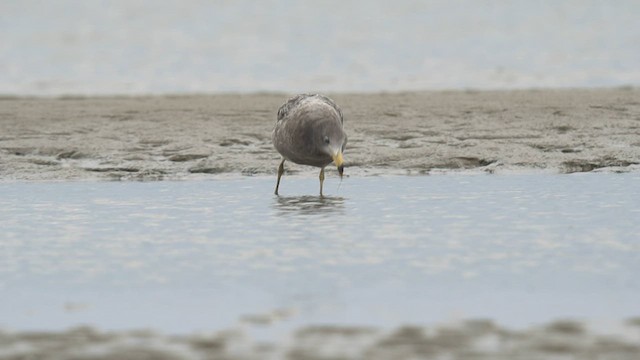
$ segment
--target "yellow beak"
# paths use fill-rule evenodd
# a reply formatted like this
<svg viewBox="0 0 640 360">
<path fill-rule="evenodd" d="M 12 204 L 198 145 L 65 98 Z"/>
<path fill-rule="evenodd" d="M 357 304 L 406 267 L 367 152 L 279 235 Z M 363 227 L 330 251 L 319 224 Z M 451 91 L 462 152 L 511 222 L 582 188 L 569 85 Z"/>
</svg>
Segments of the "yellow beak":
<svg viewBox="0 0 640 360">
<path fill-rule="evenodd" d="M 341 151 L 338 152 L 332 156 L 334 163 L 337 166 L 340 177 L 344 176 L 343 175 L 344 168 L 343 163 L 344 163 L 343 156 Z"/>
</svg>

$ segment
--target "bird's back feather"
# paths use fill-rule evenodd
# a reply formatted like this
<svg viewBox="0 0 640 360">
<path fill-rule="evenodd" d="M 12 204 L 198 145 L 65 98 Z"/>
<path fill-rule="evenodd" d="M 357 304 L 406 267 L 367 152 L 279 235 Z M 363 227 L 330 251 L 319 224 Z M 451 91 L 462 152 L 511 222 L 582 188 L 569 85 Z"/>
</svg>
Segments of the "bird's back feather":
<svg viewBox="0 0 640 360">
<path fill-rule="evenodd" d="M 277 121 L 280 121 L 286 118 L 291 112 L 295 108 L 301 105 L 302 102 L 308 100 L 312 98 L 320 100 L 330 106 L 338 113 L 341 123 L 343 123 L 343 117 L 342 113 L 340 109 L 333 100 L 323 95 L 319 94 L 300 94 L 291 98 L 280 107 L 278 111 L 277 117 Z"/>
</svg>

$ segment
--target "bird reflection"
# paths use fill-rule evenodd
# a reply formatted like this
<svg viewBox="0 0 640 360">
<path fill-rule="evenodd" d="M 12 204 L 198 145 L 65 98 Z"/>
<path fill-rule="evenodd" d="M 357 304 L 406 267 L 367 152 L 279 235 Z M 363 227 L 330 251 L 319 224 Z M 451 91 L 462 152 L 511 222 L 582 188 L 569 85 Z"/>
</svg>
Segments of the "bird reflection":
<svg viewBox="0 0 640 360">
<path fill-rule="evenodd" d="M 274 208 L 276 210 L 282 215 L 294 214 L 303 215 L 325 214 L 339 212 L 344 211 L 344 198 L 340 197 L 324 196 L 280 196 L 275 199 Z"/>
</svg>

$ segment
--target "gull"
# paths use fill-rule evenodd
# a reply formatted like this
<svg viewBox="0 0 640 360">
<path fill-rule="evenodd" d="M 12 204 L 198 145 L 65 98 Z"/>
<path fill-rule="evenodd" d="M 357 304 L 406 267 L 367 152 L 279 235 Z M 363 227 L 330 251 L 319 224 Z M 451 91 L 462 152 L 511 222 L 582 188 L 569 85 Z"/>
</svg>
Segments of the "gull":
<svg viewBox="0 0 640 360">
<path fill-rule="evenodd" d="M 279 167 L 275 193 L 277 196 L 281 178 L 284 171 L 284 161 L 290 161 L 299 164 L 320 167 L 320 196 L 323 196 L 324 168 L 332 162 L 336 165 L 340 176 L 342 179 L 344 168 L 343 154 L 347 141 L 347 136 L 343 130 L 343 116 L 341 111 L 334 101 L 327 97 L 319 94 L 300 94 L 291 98 L 280 107 L 278 111 L 276 124 L 272 134 L 272 141 L 276 149 L 282 157 Z"/>
</svg>

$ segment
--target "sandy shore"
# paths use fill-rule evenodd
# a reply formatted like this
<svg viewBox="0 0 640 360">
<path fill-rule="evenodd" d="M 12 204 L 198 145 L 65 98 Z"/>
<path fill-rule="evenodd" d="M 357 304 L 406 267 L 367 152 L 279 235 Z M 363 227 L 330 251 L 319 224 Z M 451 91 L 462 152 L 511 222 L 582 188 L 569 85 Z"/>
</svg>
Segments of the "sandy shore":
<svg viewBox="0 0 640 360">
<path fill-rule="evenodd" d="M 623 88 L 603 90 L 540 90 L 501 92 L 430 92 L 387 94 L 337 94 L 332 96 L 343 108 L 349 140 L 346 155 L 347 175 L 422 174 L 445 170 L 467 169 L 491 172 L 528 171 L 574 172 L 601 169 L 620 171 L 637 169 L 640 162 L 640 90 Z M 4 97 L 0 99 L 0 180 L 78 180 L 101 179 L 149 180 L 194 178 L 225 174 L 275 174 L 279 156 L 272 147 L 270 137 L 278 107 L 288 98 L 286 94 L 253 94 L 245 95 L 79 98 L 73 97 L 51 99 Z M 317 174 L 317 169 L 289 164 L 288 173 Z"/>
</svg>

